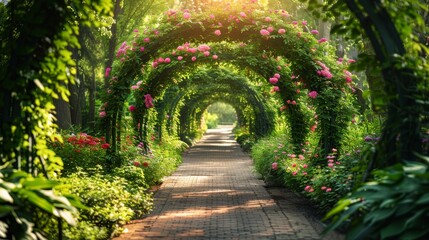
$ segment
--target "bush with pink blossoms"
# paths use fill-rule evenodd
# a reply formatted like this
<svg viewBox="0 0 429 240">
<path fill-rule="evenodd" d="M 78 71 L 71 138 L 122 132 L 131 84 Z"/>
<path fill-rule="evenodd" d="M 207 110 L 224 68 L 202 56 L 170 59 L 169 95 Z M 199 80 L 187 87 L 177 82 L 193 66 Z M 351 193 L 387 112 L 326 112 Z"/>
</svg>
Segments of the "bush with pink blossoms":
<svg viewBox="0 0 429 240">
<path fill-rule="evenodd" d="M 309 139 L 298 152 L 291 143 L 288 136 L 280 134 L 270 136 L 259 140 L 253 147 L 251 153 L 255 169 L 261 176 L 267 185 L 284 186 L 289 188 L 295 192 L 306 197 L 317 206 L 321 213 L 325 213 L 331 209 L 338 200 L 346 195 L 350 192 L 355 184 L 358 173 L 352 170 L 356 168 L 359 164 L 362 152 L 358 151 L 343 152 L 339 154 L 338 150 L 334 148 L 326 157 L 322 166 L 314 165 L 314 159 L 319 158 L 320 154 L 317 145 L 316 133 L 313 133 Z M 364 139 L 360 138 L 360 145 L 365 145 Z M 345 144 L 347 151 L 352 147 Z"/>
</svg>

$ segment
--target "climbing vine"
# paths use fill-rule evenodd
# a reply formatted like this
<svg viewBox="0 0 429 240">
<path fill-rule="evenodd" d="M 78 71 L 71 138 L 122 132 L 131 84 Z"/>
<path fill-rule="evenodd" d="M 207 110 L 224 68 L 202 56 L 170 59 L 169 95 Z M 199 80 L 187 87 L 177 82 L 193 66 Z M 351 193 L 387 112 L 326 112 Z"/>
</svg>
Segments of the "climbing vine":
<svg viewBox="0 0 429 240">
<path fill-rule="evenodd" d="M 317 114 L 321 134 L 320 145 L 323 153 L 328 154 L 333 147 L 339 148 L 342 134 L 348 120 L 345 113 L 347 109 L 346 101 L 341 101 L 348 90 L 353 89 L 351 74 L 345 71 L 348 61 L 337 61 L 333 53 L 333 49 L 325 38 L 317 39 L 318 30 L 308 28 L 306 21 L 294 21 L 285 10 L 272 12 L 256 11 L 251 7 L 227 14 L 210 12 L 194 13 L 170 10 L 166 15 L 162 25 L 155 29 L 136 30 L 131 43 L 123 42 L 117 53 L 118 60 L 110 75 L 111 86 L 108 90 L 106 101 L 108 105 L 105 120 L 107 138 L 114 145 L 115 131 L 113 127 L 117 122 L 118 117 L 117 113 L 130 91 L 130 87 L 137 79 L 140 84 L 137 86 L 142 95 L 156 100 L 159 94 L 176 81 L 172 73 L 180 72 L 178 69 L 211 61 L 213 65 L 225 61 L 235 61 L 237 66 L 252 67 L 269 82 L 274 86 L 272 91 L 279 92 L 283 102 L 281 108 L 290 114 L 289 122 L 296 130 L 293 135 L 294 142 L 298 145 L 304 141 L 308 126 L 301 118 L 300 109 L 302 104 L 295 99 L 297 91 L 317 93 L 311 97 Z M 237 52 L 241 51 L 252 40 L 251 48 L 247 49 L 249 55 L 256 56 L 245 61 L 234 53 L 224 51 L 231 44 L 239 45 Z M 134 111 L 142 116 L 148 111 L 147 105 L 139 104 L 142 109 Z M 264 60 L 269 64 L 261 64 Z"/>
</svg>

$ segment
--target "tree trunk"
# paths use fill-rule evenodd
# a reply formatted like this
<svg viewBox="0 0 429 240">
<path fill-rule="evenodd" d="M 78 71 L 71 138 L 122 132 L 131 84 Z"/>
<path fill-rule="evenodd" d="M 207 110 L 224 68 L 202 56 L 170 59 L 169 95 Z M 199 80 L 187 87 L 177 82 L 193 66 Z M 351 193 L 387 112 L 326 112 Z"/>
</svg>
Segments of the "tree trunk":
<svg viewBox="0 0 429 240">
<path fill-rule="evenodd" d="M 322 21 L 324 20 L 319 20 L 318 26 L 319 32 L 319 37 L 321 38 L 325 38 L 329 39 L 330 37 L 330 33 L 331 23 L 327 22 Z"/>
<path fill-rule="evenodd" d="M 318 22 L 319 36 L 321 38 L 325 38 L 329 39 L 330 37 L 330 35 L 331 23 L 327 22 L 324 22 L 324 21 L 320 19 Z M 317 1 L 321 4 L 323 4 L 323 0 L 319 0 Z"/>
<path fill-rule="evenodd" d="M 109 40 L 109 44 L 107 54 L 107 59 L 105 64 L 105 68 L 112 67 L 115 55 L 115 51 L 117 43 L 117 24 L 119 20 L 118 17 L 121 12 L 121 0 L 116 0 L 115 2 L 114 11 L 114 15 L 113 17 L 115 22 L 112 24 L 111 28 L 111 32 L 112 34 Z M 107 88 L 108 83 L 108 79 L 106 76 L 104 79 L 104 87 Z"/>
<path fill-rule="evenodd" d="M 79 88 L 77 83 L 75 84 L 69 84 L 70 97 L 69 100 L 70 109 L 71 121 L 73 125 L 81 125 L 81 117 L 80 110 L 81 112 L 79 101 Z"/>
<path fill-rule="evenodd" d="M 69 82 L 68 87 L 70 94 L 69 101 L 70 107 L 71 121 L 73 125 L 82 126 L 82 121 L 81 106 L 79 98 L 80 98 L 80 94 L 79 87 L 83 84 L 81 76 L 82 75 L 81 70 L 79 67 L 79 62 L 81 58 L 78 49 L 72 49 L 72 58 L 75 60 L 76 64 L 76 76 L 74 85 L 70 83 Z M 80 35 L 79 38 L 79 42 L 82 42 L 81 37 Z"/>
<path fill-rule="evenodd" d="M 54 99 L 54 103 L 56 110 L 57 126 L 58 124 L 59 129 L 64 130 L 69 129 L 72 125 L 70 107 L 69 103 L 61 99 Z"/>
<path fill-rule="evenodd" d="M 96 126 L 95 121 L 95 112 L 96 92 L 96 82 L 95 77 L 96 79 L 95 72 L 95 67 L 92 67 L 92 75 L 89 79 L 88 89 L 89 93 L 89 97 L 88 102 L 89 100 L 88 119 L 88 125 L 90 129 L 95 129 Z"/>
<path fill-rule="evenodd" d="M 84 114 L 86 111 L 86 101 L 85 94 L 87 87 L 86 80 L 86 76 L 82 71 L 81 75 L 82 81 L 78 89 L 78 102 L 79 108 L 78 106 L 79 111 L 77 114 L 77 119 L 80 123 L 80 126 L 87 126 L 87 122 L 84 122 Z"/>
</svg>

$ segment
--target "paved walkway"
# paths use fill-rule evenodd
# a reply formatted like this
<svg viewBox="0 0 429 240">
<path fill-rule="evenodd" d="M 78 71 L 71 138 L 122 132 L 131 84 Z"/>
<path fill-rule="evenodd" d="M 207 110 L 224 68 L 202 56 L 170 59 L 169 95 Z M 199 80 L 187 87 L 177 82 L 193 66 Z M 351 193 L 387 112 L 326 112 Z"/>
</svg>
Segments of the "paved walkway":
<svg viewBox="0 0 429 240">
<path fill-rule="evenodd" d="M 252 168 L 252 162 L 248 155 L 242 152 L 238 144 L 234 141 L 230 128 L 222 128 L 208 131 L 201 141 L 190 149 L 184 156 L 184 161 L 174 174 L 166 179 L 155 195 L 155 209 L 144 219 L 134 221 L 126 226 L 128 232 L 121 235 L 117 240 L 128 239 L 285 239 L 320 239 L 319 235 L 320 227 L 310 218 L 301 212 L 299 202 L 288 202 L 284 193 L 277 192 L 278 196 L 275 201 L 264 187 L 264 183 L 256 178 Z M 333 239 L 332 236 L 325 239 Z"/>
</svg>

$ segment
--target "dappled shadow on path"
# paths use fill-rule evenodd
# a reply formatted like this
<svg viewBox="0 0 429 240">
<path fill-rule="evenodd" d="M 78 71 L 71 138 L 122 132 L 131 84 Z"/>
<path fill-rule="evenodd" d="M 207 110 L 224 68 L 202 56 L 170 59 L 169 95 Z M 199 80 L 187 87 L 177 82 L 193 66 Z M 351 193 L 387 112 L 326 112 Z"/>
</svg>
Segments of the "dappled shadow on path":
<svg viewBox="0 0 429 240">
<path fill-rule="evenodd" d="M 221 129 L 209 130 L 199 143 L 192 147 L 189 152 L 184 155 L 184 160 L 182 164 L 173 175 L 167 178 L 155 195 L 155 208 L 149 215 L 126 226 L 129 232 L 121 235 L 119 239 L 271 239 L 319 239 L 318 233 L 306 217 L 301 214 L 298 206 L 282 208 L 271 197 L 264 187 L 264 183 L 256 178 L 253 172 L 251 159 L 241 151 L 238 145 L 233 139 L 230 127 Z"/>
</svg>

